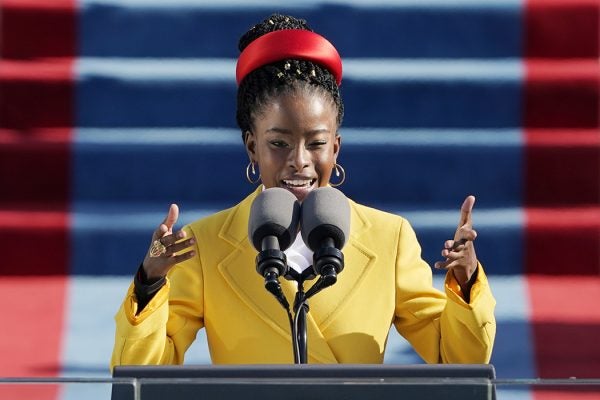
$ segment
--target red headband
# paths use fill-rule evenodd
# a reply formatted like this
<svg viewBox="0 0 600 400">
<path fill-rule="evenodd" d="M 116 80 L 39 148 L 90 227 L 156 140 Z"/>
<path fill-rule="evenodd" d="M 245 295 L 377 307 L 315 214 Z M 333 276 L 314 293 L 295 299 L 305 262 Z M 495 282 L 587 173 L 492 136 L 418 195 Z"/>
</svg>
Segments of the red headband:
<svg viewBox="0 0 600 400">
<path fill-rule="evenodd" d="M 236 70 L 237 85 L 251 72 L 267 64 L 286 59 L 300 59 L 314 62 L 323 66 L 334 75 L 338 86 L 342 82 L 342 63 L 339 54 L 333 45 L 325 38 L 311 31 L 295 29 L 274 31 L 261 36 L 249 44 L 241 54 L 238 60 Z"/>
</svg>

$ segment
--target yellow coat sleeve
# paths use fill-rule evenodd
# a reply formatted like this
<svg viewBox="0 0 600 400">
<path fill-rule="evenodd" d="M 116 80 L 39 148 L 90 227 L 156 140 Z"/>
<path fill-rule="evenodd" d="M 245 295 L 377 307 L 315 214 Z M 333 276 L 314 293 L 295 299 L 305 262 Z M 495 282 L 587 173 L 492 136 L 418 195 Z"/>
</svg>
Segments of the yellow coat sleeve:
<svg viewBox="0 0 600 400">
<path fill-rule="evenodd" d="M 396 303 L 394 324 L 399 333 L 409 341 L 420 356 L 428 363 L 489 363 L 495 335 L 494 299 L 481 265 L 479 265 L 477 279 L 471 290 L 471 300 L 468 305 L 458 293 L 451 272 L 446 275 L 445 294 L 433 288 L 431 269 L 421 258 L 421 250 L 412 227 L 407 221 L 403 221 L 399 234 L 396 264 Z"/>
<path fill-rule="evenodd" d="M 117 365 L 138 365 L 183 364 L 184 354 L 195 338 L 198 330 L 203 327 L 203 281 L 200 255 L 196 245 L 196 256 L 175 266 L 169 271 L 166 283 L 137 316 L 137 300 L 135 296 L 133 284 L 131 284 L 125 299 L 115 317 L 116 326 L 115 343 L 110 365 L 111 369 Z M 193 234 L 190 229 L 185 228 L 189 238 Z M 185 283 L 172 286 L 171 282 Z"/>
</svg>

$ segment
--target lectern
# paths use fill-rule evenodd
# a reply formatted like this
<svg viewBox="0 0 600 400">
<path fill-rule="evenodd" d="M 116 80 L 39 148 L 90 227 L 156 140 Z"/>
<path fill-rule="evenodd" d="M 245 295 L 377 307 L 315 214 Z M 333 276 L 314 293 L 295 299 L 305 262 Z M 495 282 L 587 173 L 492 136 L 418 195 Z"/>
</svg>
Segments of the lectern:
<svg viewBox="0 0 600 400">
<path fill-rule="evenodd" d="M 140 400 L 168 400 L 201 399 L 234 400 L 249 399 L 272 400 L 333 400 L 337 399 L 354 400 L 376 399 L 381 400 L 436 399 L 453 400 L 495 400 L 493 381 L 495 373 L 492 365 L 326 365 L 304 364 L 300 365 L 154 366 L 119 366 L 114 369 L 113 377 L 129 377 L 138 379 Z M 134 400 L 134 388 L 115 384 L 112 393 L 112 400 Z"/>
</svg>

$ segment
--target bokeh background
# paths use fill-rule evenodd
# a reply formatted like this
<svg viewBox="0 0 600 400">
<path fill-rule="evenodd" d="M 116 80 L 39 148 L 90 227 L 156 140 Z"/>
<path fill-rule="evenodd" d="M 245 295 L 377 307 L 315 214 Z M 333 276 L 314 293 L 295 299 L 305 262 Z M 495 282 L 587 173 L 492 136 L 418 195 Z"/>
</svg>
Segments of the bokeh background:
<svg viewBox="0 0 600 400">
<path fill-rule="evenodd" d="M 486 269 L 497 301 L 498 332 L 492 361 L 500 378 L 600 378 L 600 49 L 600 4 L 599 0 L 306 0 L 289 4 L 271 0 L 0 0 L 0 376 L 59 377 L 107 377 L 114 332 L 113 316 L 147 248 L 151 233 L 174 201 L 181 206 L 181 224 L 233 205 L 254 189 L 244 179 L 247 160 L 235 121 L 235 66 L 238 36 L 274 11 L 306 18 L 314 29 L 331 40 L 344 58 L 343 94 L 346 106 L 340 162 L 348 174 L 342 189 L 351 199 L 406 216 L 413 224 L 423 248 L 423 257 L 431 264 L 437 260 L 443 241 L 452 236 L 465 195 L 477 195 L 474 217 L 478 255 Z M 27 392 L 34 398 L 106 398 L 108 392 L 39 387 Z M 421 363 L 409 346 L 392 330 L 385 363 Z M 186 363 L 206 363 L 210 361 L 202 332 L 186 358 Z M 558 398 L 546 391 L 503 391 L 500 398 L 539 399 Z M 598 393 L 579 394 L 593 399 Z M 438 287 L 442 278 L 434 272 Z"/>
</svg>

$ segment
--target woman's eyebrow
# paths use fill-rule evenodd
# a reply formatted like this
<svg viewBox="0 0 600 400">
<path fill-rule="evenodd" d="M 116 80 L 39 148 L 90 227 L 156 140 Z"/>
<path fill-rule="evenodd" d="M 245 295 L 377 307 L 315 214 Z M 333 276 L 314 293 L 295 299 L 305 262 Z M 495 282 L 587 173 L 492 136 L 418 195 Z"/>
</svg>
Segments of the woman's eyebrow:
<svg viewBox="0 0 600 400">
<path fill-rule="evenodd" d="M 316 129 L 310 130 L 305 133 L 312 135 L 323 133 L 329 133 L 330 131 L 329 129 L 325 128 L 318 128 Z"/>
<path fill-rule="evenodd" d="M 292 134 L 292 131 L 288 129 L 276 127 L 271 127 L 273 128 L 270 128 L 265 131 L 266 133 L 287 134 Z M 305 132 L 305 134 L 312 135 L 324 133 L 329 133 L 330 131 L 329 129 L 325 128 L 318 128 L 310 130 L 309 130 Z"/>
<path fill-rule="evenodd" d="M 291 130 L 283 128 L 275 127 L 273 127 L 268 129 L 264 132 L 269 133 L 276 133 L 287 134 L 291 134 L 292 132 Z"/>
</svg>

